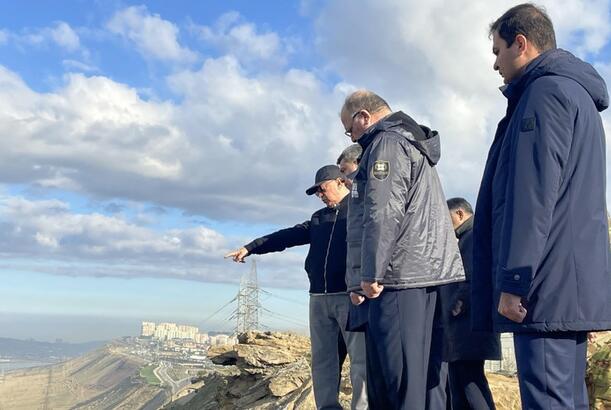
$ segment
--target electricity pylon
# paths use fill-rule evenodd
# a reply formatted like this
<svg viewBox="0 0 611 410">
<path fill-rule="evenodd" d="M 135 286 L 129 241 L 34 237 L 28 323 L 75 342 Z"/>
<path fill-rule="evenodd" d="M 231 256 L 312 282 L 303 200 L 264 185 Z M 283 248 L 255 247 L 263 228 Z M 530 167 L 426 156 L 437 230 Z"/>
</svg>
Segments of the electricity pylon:
<svg viewBox="0 0 611 410">
<path fill-rule="evenodd" d="M 253 258 L 251 271 L 243 275 L 240 281 L 240 288 L 237 297 L 238 308 L 233 314 L 237 319 L 237 323 L 236 334 L 240 334 L 249 331 L 259 329 L 259 311 L 260 307 L 259 298 L 259 290 L 257 276 L 256 263 Z"/>
</svg>

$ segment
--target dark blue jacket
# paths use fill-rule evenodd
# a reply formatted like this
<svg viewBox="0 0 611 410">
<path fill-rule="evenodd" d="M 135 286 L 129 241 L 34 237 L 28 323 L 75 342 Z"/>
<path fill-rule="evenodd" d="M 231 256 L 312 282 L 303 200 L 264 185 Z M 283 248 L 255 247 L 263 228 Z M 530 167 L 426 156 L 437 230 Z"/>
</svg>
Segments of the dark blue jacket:
<svg viewBox="0 0 611 410">
<path fill-rule="evenodd" d="M 508 99 L 507 115 L 499 124 L 489 153 L 477 202 L 474 227 L 474 268 L 472 286 L 472 318 L 475 329 L 494 329 L 499 332 L 552 331 L 586 331 L 611 329 L 611 279 L 608 262 L 609 244 L 605 189 L 605 136 L 599 112 L 609 107 L 609 99 L 605 83 L 593 67 L 563 50 L 557 49 L 543 53 L 529 64 L 521 75 L 502 91 Z M 527 312 L 524 322 L 520 325 L 503 317 L 496 311 L 501 291 L 520 296 Z"/>
<path fill-rule="evenodd" d="M 501 360 L 500 334 L 487 331 L 472 331 L 471 326 L 470 309 L 471 303 L 471 296 L 470 291 L 472 279 L 473 229 L 473 216 L 456 229 L 456 234 L 464 268 L 466 278 L 465 282 L 455 283 L 439 286 L 439 294 L 441 304 L 445 343 L 444 360 L 450 362 L 461 360 Z M 457 316 L 453 316 L 451 312 L 458 300 L 462 301 L 462 312 Z"/>
<path fill-rule="evenodd" d="M 255 240 L 244 246 L 251 254 L 262 254 L 282 251 L 290 247 L 309 244 L 310 246 L 305 263 L 305 267 L 310 283 L 310 293 L 317 294 L 346 292 L 345 274 L 346 270 L 346 222 L 348 195 L 334 208 L 325 207 L 315 212 L 310 220 L 287 229 L 283 229 Z"/>
</svg>

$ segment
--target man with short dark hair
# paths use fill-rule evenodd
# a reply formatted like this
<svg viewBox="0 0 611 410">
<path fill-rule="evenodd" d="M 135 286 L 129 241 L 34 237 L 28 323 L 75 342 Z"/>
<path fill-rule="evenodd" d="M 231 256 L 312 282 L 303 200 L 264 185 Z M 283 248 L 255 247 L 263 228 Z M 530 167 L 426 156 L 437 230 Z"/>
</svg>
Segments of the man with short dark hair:
<svg viewBox="0 0 611 410">
<path fill-rule="evenodd" d="M 358 144 L 353 144 L 349 146 L 341 153 L 336 162 L 339 167 L 341 172 L 345 175 L 348 176 L 357 170 L 360 157 L 362 153 L 362 147 Z"/>
<path fill-rule="evenodd" d="M 367 409 L 365 341 L 362 333 L 350 332 L 345 330 L 350 302 L 346 289 L 345 277 L 346 267 L 346 219 L 348 195 L 349 191 L 344 184 L 344 176 L 336 165 L 327 165 L 317 171 L 314 185 L 306 190 L 307 195 L 316 194 L 326 206 L 313 214 L 309 220 L 290 228 L 286 228 L 254 240 L 245 246 L 226 255 L 236 262 L 242 262 L 249 254 L 263 254 L 282 251 L 291 247 L 309 244 L 309 251 L 304 265 L 310 281 L 310 293 L 309 314 L 312 361 L 312 378 L 315 401 L 318 409 L 341 409 L 338 399 L 340 376 L 341 341 L 338 345 L 339 335 L 343 336 L 350 358 L 351 368 L 350 373 L 353 391 L 352 402 L 352 409 Z"/>
<path fill-rule="evenodd" d="M 474 258 L 472 316 L 475 329 L 513 332 L 523 409 L 588 409 L 588 401 L 584 382 L 587 332 L 611 329 L 611 276 L 609 270 L 609 245 L 605 191 L 605 137 L 600 112 L 609 106 L 606 84 L 593 67 L 556 46 L 552 22 L 543 10 L 531 4 L 521 4 L 510 9 L 490 26 L 495 64 L 506 85 L 502 90 L 508 101 L 506 116 L 500 121 L 488 157 L 478 197 L 474 225 Z"/>
<path fill-rule="evenodd" d="M 392 112 L 386 101 L 371 91 L 359 90 L 348 96 L 341 111 L 341 120 L 347 136 L 362 146 L 363 152 L 352 186 L 349 207 L 347 240 L 348 246 L 346 281 L 354 304 L 363 303 L 363 295 L 368 298 L 367 337 L 367 363 L 373 385 L 369 387 L 369 404 L 371 409 L 424 409 L 426 405 L 427 370 L 438 285 L 464 280 L 464 272 L 441 185 L 435 168 L 440 156 L 439 137 L 437 133 L 419 125 L 403 112 Z"/>
<path fill-rule="evenodd" d="M 486 410 L 495 408 L 490 389 L 484 371 L 485 360 L 501 360 L 500 334 L 491 332 L 475 331 L 471 329 L 470 311 L 471 307 L 471 298 L 470 291 L 471 287 L 473 242 L 472 232 L 473 222 L 473 211 L 469 202 L 463 198 L 451 198 L 447 202 L 453 226 L 457 237 L 466 277 L 466 281 L 455 284 L 444 285 L 440 290 L 440 294 L 443 301 L 444 333 L 445 345 L 444 359 L 448 362 L 452 409 L 469 409 Z"/>
</svg>

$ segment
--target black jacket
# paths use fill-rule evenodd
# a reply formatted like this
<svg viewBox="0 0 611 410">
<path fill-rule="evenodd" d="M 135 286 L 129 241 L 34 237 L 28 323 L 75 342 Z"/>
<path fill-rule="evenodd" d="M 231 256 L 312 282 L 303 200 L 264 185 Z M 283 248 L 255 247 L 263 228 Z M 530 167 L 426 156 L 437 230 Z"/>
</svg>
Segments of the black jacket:
<svg viewBox="0 0 611 410">
<path fill-rule="evenodd" d="M 309 250 L 305 263 L 305 267 L 310 283 L 310 294 L 338 293 L 346 291 L 345 277 L 346 265 L 346 220 L 348 195 L 334 208 L 325 207 L 315 212 L 309 221 L 273 233 L 254 240 L 244 247 L 252 254 L 262 254 L 282 251 L 288 248 L 301 245 L 310 244 Z"/>
<path fill-rule="evenodd" d="M 349 208 L 348 245 L 348 270 L 346 276 L 349 290 L 359 290 L 361 281 L 380 282 L 390 289 L 419 288 L 464 280 L 463 267 L 442 188 L 435 166 L 440 157 L 440 141 L 437 133 L 419 125 L 407 115 L 399 111 L 381 120 L 368 130 L 358 141 L 363 147 L 363 153 L 352 188 Z"/>
<path fill-rule="evenodd" d="M 600 112 L 609 106 L 609 98 L 604 81 L 593 67 L 563 50 L 548 50 L 532 61 L 519 76 L 502 91 L 508 100 L 507 114 L 499 124 L 487 161 L 478 197 L 474 223 L 473 324 L 479 329 L 494 329 L 499 332 L 566 331 L 589 331 L 611 329 L 611 274 L 609 270 L 609 242 L 605 192 L 606 180 L 605 137 Z M 496 313 L 501 291 L 520 296 L 528 314 L 520 325 Z"/>
<path fill-rule="evenodd" d="M 467 220 L 456 230 L 456 234 L 467 281 L 440 286 L 440 295 L 443 312 L 445 345 L 445 360 L 451 362 L 459 360 L 501 360 L 500 334 L 496 333 L 480 331 L 472 331 L 471 326 L 470 314 L 471 298 L 470 291 L 472 271 L 473 235 L 472 236 L 473 216 Z M 458 300 L 462 300 L 462 310 L 458 316 L 453 316 L 451 312 Z"/>
</svg>

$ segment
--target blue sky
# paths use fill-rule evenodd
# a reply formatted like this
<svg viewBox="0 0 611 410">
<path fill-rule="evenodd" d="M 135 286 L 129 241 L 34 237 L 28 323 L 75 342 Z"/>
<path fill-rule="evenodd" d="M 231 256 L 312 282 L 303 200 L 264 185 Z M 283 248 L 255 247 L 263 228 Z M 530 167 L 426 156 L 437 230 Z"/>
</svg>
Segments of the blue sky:
<svg viewBox="0 0 611 410">
<path fill-rule="evenodd" d="M 303 221 L 322 204 L 303 194 L 317 168 L 333 161 L 348 143 L 337 115 L 343 99 L 354 88 L 371 88 L 386 98 L 394 109 L 401 109 L 441 133 L 443 150 L 439 171 L 447 196 L 462 196 L 474 201 L 489 143 L 506 103 L 498 91 L 500 77 L 491 69 L 493 60 L 487 25 L 515 2 L 430 2 L 381 0 L 335 1 L 302 0 L 277 2 L 227 1 L 128 2 L 114 1 L 2 2 L 0 8 L 0 245 L 1 253 L 0 336 L 84 341 L 137 333 L 139 320 L 165 320 L 195 324 L 206 330 L 230 329 L 230 307 L 209 319 L 209 315 L 234 297 L 239 279 L 251 267 L 222 260 L 223 254 L 266 232 Z M 264 314 L 261 321 L 271 328 L 307 331 L 307 280 L 303 269 L 304 249 L 258 257 L 259 280 L 269 293 L 261 297 L 265 308 L 284 316 Z M 570 1 L 560 7 L 550 0 L 544 2 L 555 24 L 559 44 L 595 65 L 608 82 L 611 78 L 610 1 Z M 604 113 L 605 128 L 609 129 L 609 114 Z"/>
</svg>

